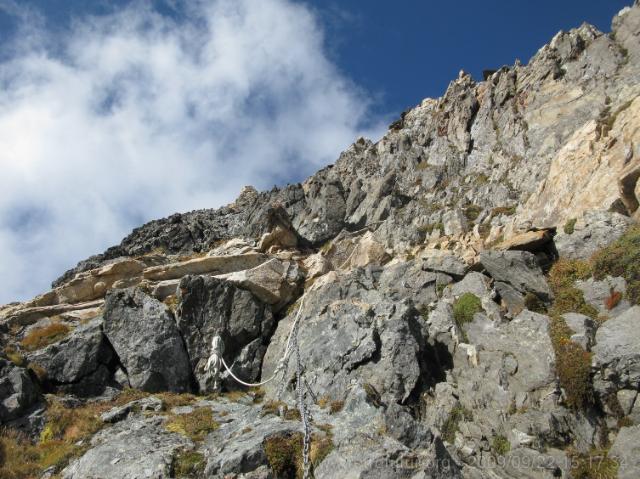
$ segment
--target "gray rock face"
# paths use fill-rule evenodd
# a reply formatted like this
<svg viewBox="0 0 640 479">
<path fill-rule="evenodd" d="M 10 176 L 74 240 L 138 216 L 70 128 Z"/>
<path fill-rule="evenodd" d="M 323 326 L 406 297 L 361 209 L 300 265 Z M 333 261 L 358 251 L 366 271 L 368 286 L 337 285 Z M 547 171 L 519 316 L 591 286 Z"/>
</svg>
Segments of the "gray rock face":
<svg viewBox="0 0 640 479">
<path fill-rule="evenodd" d="M 480 257 L 480 261 L 487 271 L 495 280 L 504 282 L 509 284 L 519 291 L 524 293 L 529 292 L 536 294 L 543 299 L 551 299 L 551 292 L 542 271 L 537 263 L 535 255 L 525 251 L 489 251 L 481 253 Z"/>
<path fill-rule="evenodd" d="M 91 441 L 91 449 L 80 458 L 74 461 L 62 471 L 62 478 L 67 479 L 129 479 L 133 478 L 146 479 L 167 479 L 172 477 L 172 463 L 174 455 L 180 448 L 193 448 L 193 443 L 179 434 L 167 432 L 164 427 L 162 417 L 136 418 L 121 422 L 98 433 Z"/>
<path fill-rule="evenodd" d="M 274 258 L 254 268 L 223 275 L 219 275 L 218 277 L 237 285 L 243 289 L 250 291 L 254 296 L 263 302 L 272 306 L 276 310 L 287 304 L 294 296 L 303 278 L 303 275 L 296 262 L 282 261 Z"/>
<path fill-rule="evenodd" d="M 509 284 L 497 281 L 495 284 L 495 289 L 500 298 L 502 305 L 510 316 L 512 317 L 520 313 L 525 307 L 524 296 L 517 290 L 510 285 Z"/>
<path fill-rule="evenodd" d="M 596 332 L 595 345 L 592 349 L 593 355 L 593 365 L 597 372 L 594 378 L 594 387 L 601 393 L 615 392 L 620 389 L 637 389 L 640 385 L 640 329 L 638 325 L 640 321 L 640 306 L 634 306 L 619 316 L 605 322 Z"/>
<path fill-rule="evenodd" d="M 419 261 L 412 260 L 388 265 L 380 272 L 378 289 L 385 291 L 388 296 L 393 299 L 409 298 L 413 300 L 418 308 L 424 307 L 437 300 L 438 296 L 437 291 L 438 284 L 444 285 L 452 281 L 448 276 L 430 271 L 426 271 L 422 269 Z"/>
<path fill-rule="evenodd" d="M 569 234 L 560 229 L 554 240 L 557 250 L 561 257 L 571 259 L 589 259 L 597 250 L 609 245 L 621 236 L 632 223 L 631 219 L 620 214 L 606 211 L 588 211 L 576 222 L 573 233 Z"/>
<path fill-rule="evenodd" d="M 47 381 L 53 385 L 56 390 L 83 396 L 91 396 L 100 395 L 108 385 L 113 385 L 114 353 L 103 334 L 103 318 L 99 317 L 84 325 L 80 325 L 66 338 L 30 355 L 29 360 L 43 368 L 46 373 Z"/>
<path fill-rule="evenodd" d="M 28 412 L 31 408 L 42 400 L 41 394 L 38 388 L 34 383 L 26 370 L 15 365 L 6 359 L 0 358 L 0 425 L 4 425 L 13 420 L 17 419 Z"/>
<path fill-rule="evenodd" d="M 607 276 L 605 279 L 599 281 L 592 278 L 576 281 L 576 287 L 582 291 L 586 302 L 597 309 L 600 314 L 609 317 L 613 317 L 617 316 L 628 309 L 630 305 L 629 301 L 625 299 L 626 287 L 626 282 L 624 278 Z M 618 303 L 610 310 L 607 306 L 607 302 L 611 296 L 617 292 L 621 297 Z"/>
<path fill-rule="evenodd" d="M 478 272 L 470 272 L 460 281 L 452 285 L 451 292 L 455 298 L 462 295 L 465 293 L 472 293 L 480 298 L 491 295 L 490 278 Z"/>
<path fill-rule="evenodd" d="M 554 382 L 555 378 L 554 368 L 555 358 L 548 332 L 549 324 L 549 317 L 525 310 L 508 323 L 498 325 L 484 321 L 473 321 L 467 330 L 470 342 L 476 346 L 479 352 L 479 364 L 490 364 L 492 360 L 497 360 L 496 366 L 503 369 L 507 374 L 508 379 L 501 379 L 502 385 L 512 391 L 518 391 L 529 392 L 545 388 Z"/>
<path fill-rule="evenodd" d="M 428 377 L 429 373 L 424 360 L 426 345 L 420 323 L 422 319 L 410 302 L 394 302 L 386 299 L 375 289 L 368 290 L 363 285 L 365 273 L 361 270 L 356 270 L 351 274 L 341 276 L 335 281 L 311 290 L 305 295 L 298 338 L 301 356 L 308 371 L 307 379 L 311 388 L 336 399 L 343 399 L 352 381 L 358 380 L 370 383 L 387 401 L 404 402 L 417 386 L 422 376 Z M 270 377 L 284 352 L 288 336 L 295 316 L 294 312 L 279 322 L 264 359 L 263 378 Z M 295 375 L 294 368 L 290 367 L 286 376 L 287 384 Z M 267 394 L 273 394 L 273 386 L 267 385 Z M 351 298 L 347 301 L 341 299 L 347 294 Z"/>
<path fill-rule="evenodd" d="M 620 236 L 632 221 L 621 213 L 630 213 L 635 188 L 619 188 L 620 173 L 639 164 L 640 3 L 615 17 L 610 35 L 588 25 L 558 34 L 525 65 L 504 66 L 478 82 L 462 71 L 440 99 L 427 99 L 404 114 L 377 143 L 358 138 L 337 160 L 302 183 L 260 192 L 247 186 L 233 204 L 214 210 L 200 210 L 153 221 L 134 230 L 121 244 L 80 263 L 54 283 L 67 283 L 76 273 L 142 255 L 131 277 L 101 286 L 92 272 L 85 275 L 92 296 L 140 280 L 159 298 L 177 294 L 177 322 L 162 304 L 134 290 L 111 292 L 105 307 L 105 332 L 116 353 L 108 360 L 97 329 L 78 329 L 67 339 L 34 354 L 61 388 L 88 387 L 110 381 L 144 388 L 210 391 L 204 369 L 213 335 L 223 336 L 225 359 L 239 377 L 252 382 L 269 377 L 282 357 L 296 308 L 274 324 L 299 291 L 298 263 L 309 269 L 298 337 L 306 383 L 318 397 L 346 401 L 338 413 L 310 403 L 316 435 L 330 429 L 335 448 L 315 470 L 316 478 L 538 478 L 569 477 L 566 448 L 587 452 L 598 445 L 606 423 L 618 458 L 636 457 L 637 427 L 618 429 L 612 410 L 571 411 L 563 405 L 547 317 L 524 310 L 528 292 L 550 302 L 552 298 L 540 266 L 556 256 L 585 259 Z M 195 405 L 158 413 L 158 401 L 136 402 L 107 412 L 105 429 L 94 438 L 87 453 L 67 467 L 65 478 L 170 477 L 172 459 L 179 448 L 197 448 L 207 460 L 206 477 L 271 478 L 264 446 L 270 437 L 298 432 L 301 424 L 276 415 L 249 400 L 218 396 L 197 403 L 213 409 L 220 427 L 197 445 L 165 430 L 162 415 L 184 413 Z M 586 301 L 610 317 L 595 334 L 593 321 L 572 312 L 564 316 L 576 342 L 592 350 L 594 387 L 602 404 L 615 393 L 625 416 L 640 423 L 640 322 L 640 307 L 623 302 L 609 311 L 602 308 L 612 285 L 623 293 L 621 279 L 578 282 Z M 30 376 L 23 370 L 0 360 L 0 417 L 29 417 L 38 393 L 30 394 Z M 69 310 L 44 294 L 25 311 L 0 307 L 0 338 L 15 336 L 11 329 Z M 479 296 L 483 310 L 460 329 L 451 306 L 466 291 Z M 212 266 L 220 255 L 249 255 L 258 261 L 221 269 Z M 294 359 L 284 377 L 289 404 L 295 380 Z M 620 477 L 638 477 L 637 465 L 622 464 Z M 186 265 L 178 255 L 210 253 Z M 266 385 L 267 400 L 275 398 L 278 383 Z M 232 274 L 225 278 L 186 275 Z M 520 251 L 484 252 L 493 247 Z M 69 293 L 77 284 L 72 282 L 61 288 Z M 238 386 L 223 378 L 227 390 Z"/>
<path fill-rule="evenodd" d="M 126 370 L 131 387 L 151 392 L 166 391 L 185 392 L 191 389 L 191 369 L 185 347 L 174 319 L 164 304 L 135 288 L 121 290 L 114 290 L 106 296 L 104 314 L 104 333 L 113 347 L 122 365 Z"/>
<path fill-rule="evenodd" d="M 610 456 L 615 458 L 619 461 L 618 479 L 634 479 L 640 476 L 640 425 L 628 427 L 622 428 L 618 434 L 610 450 Z"/>
<path fill-rule="evenodd" d="M 568 326 L 574 333 L 570 339 L 575 342 L 581 345 L 585 350 L 589 350 L 594 341 L 596 326 L 594 321 L 590 317 L 577 313 L 567 313 L 562 316 Z"/>
<path fill-rule="evenodd" d="M 456 279 L 461 279 L 466 273 L 468 269 L 464 262 L 454 255 L 446 253 L 442 253 L 438 250 L 431 250 L 428 254 L 422 257 L 422 268 L 427 271 L 432 271 L 444 273 Z"/>
<path fill-rule="evenodd" d="M 223 358 L 236 375 L 249 382 L 257 380 L 260 374 L 260 367 L 268 339 L 274 327 L 273 316 L 268 306 L 259 300 L 250 292 L 239 288 L 229 282 L 217 278 L 201 276 L 187 276 L 181 280 L 179 287 L 178 327 L 184 338 L 192 369 L 201 392 L 209 391 L 208 377 L 203 370 L 211 351 L 211 339 L 216 335 L 220 335 L 224 344 Z M 237 387 L 231 380 L 225 384 L 229 387 Z"/>
<path fill-rule="evenodd" d="M 216 410 L 223 410 L 225 421 L 221 428 L 208 435 L 203 447 L 209 457 L 205 471 L 205 476 L 210 478 L 221 479 L 232 474 L 246 474 L 260 469 L 268 464 L 264 446 L 265 441 L 270 437 L 299 432 L 300 426 L 298 422 L 286 420 L 276 415 L 263 413 L 261 406 L 242 402 L 238 403 L 215 403 Z"/>
</svg>

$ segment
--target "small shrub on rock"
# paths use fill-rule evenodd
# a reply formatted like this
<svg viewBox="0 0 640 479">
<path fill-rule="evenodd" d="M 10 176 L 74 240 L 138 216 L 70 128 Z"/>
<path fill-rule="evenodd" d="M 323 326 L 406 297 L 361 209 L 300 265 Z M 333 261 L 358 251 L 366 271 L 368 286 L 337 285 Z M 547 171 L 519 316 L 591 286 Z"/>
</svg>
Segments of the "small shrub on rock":
<svg viewBox="0 0 640 479">
<path fill-rule="evenodd" d="M 604 305 L 607 310 L 611 310 L 615 308 L 620 302 L 622 299 L 622 293 L 619 292 L 614 290 L 610 290 L 610 294 L 605 300 Z"/>
<path fill-rule="evenodd" d="M 442 427 L 442 438 L 449 443 L 453 443 L 455 439 L 455 434 L 459 429 L 459 423 L 462 421 L 472 421 L 473 417 L 472 413 L 461 405 L 457 404 L 451 411 Z"/>
<path fill-rule="evenodd" d="M 562 315 L 569 312 L 577 312 L 597 320 L 598 311 L 593 307 L 585 302 L 583 292 L 574 286 L 575 281 L 585 279 L 591 276 L 592 270 L 591 265 L 584 261 L 562 259 L 555 263 L 549 272 L 548 279 L 554 295 L 554 302 L 549 310 L 550 320 L 550 336 L 556 359 L 556 371 L 560 385 L 565 392 L 567 405 L 571 408 L 577 410 L 583 410 L 588 408 L 593 404 L 594 398 L 593 387 L 591 379 L 591 353 L 587 352 L 577 343 L 570 339 L 574 332 L 567 325 Z"/>
<path fill-rule="evenodd" d="M 298 432 L 290 433 L 277 434 L 266 438 L 263 444 L 268 463 L 272 470 L 274 477 L 278 478 L 297 479 L 302 479 L 304 473 L 302 452 L 303 446 L 303 435 Z M 333 442 L 330 435 L 323 436 L 312 434 L 309 454 L 311 463 L 313 467 L 317 467 L 331 451 L 333 448 Z"/>
<path fill-rule="evenodd" d="M 492 444 L 492 449 L 494 453 L 500 456 L 504 456 L 509 452 L 511 447 L 510 443 L 506 437 L 502 435 L 498 435 L 493 437 Z"/>
<path fill-rule="evenodd" d="M 525 295 L 524 300 L 525 308 L 530 311 L 542 314 L 546 313 L 546 307 L 544 303 L 536 294 L 530 292 Z"/>
<path fill-rule="evenodd" d="M 459 326 L 472 321 L 475 314 L 479 312 L 483 311 L 480 298 L 472 293 L 464 293 L 454 302 L 453 307 L 454 318 Z"/>
<path fill-rule="evenodd" d="M 194 479 L 203 477 L 206 464 L 206 461 L 202 453 L 195 451 L 179 451 L 173 459 L 173 477 L 184 478 L 194 478 Z"/>
</svg>

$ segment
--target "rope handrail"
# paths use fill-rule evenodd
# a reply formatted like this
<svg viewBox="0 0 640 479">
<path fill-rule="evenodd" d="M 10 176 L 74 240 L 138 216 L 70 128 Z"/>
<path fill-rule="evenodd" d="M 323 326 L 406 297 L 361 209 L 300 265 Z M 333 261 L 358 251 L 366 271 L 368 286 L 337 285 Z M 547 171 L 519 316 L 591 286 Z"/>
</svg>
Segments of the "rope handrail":
<svg viewBox="0 0 640 479">
<path fill-rule="evenodd" d="M 303 479 L 308 479 L 311 474 L 311 466 L 309 458 L 310 452 L 311 430 L 310 422 L 311 417 L 305 402 L 305 393 L 303 383 L 310 390 L 305 378 L 303 381 L 303 370 L 298 341 L 298 330 L 306 292 L 301 298 L 299 307 L 289 333 L 284 353 L 271 377 L 258 383 L 250 383 L 242 380 L 236 376 L 223 358 L 224 345 L 219 334 L 212 339 L 212 352 L 204 369 L 212 375 L 214 382 L 214 388 L 218 389 L 220 385 L 220 365 L 224 366 L 228 374 L 239 384 L 249 387 L 259 387 L 268 383 L 274 379 L 282 372 L 282 379 L 277 396 L 279 400 L 284 389 L 289 357 L 294 348 L 296 356 L 296 396 L 298 409 L 300 413 L 303 430 Z"/>
</svg>

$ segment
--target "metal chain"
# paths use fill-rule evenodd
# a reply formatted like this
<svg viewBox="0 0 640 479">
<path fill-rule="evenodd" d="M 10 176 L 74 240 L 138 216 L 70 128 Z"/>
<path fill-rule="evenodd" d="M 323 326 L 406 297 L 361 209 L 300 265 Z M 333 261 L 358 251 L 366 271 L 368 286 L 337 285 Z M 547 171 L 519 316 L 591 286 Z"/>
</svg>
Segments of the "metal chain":
<svg viewBox="0 0 640 479">
<path fill-rule="evenodd" d="M 218 381 L 220 364 L 224 367 L 230 376 L 239 383 L 246 386 L 260 386 L 269 382 L 282 372 L 282 378 L 276 394 L 279 401 L 287 384 L 287 375 L 292 350 L 296 356 L 296 392 L 297 406 L 300 413 L 303 430 L 303 479 L 311 479 L 310 447 L 311 437 L 311 424 L 312 418 L 306 404 L 305 398 L 308 393 L 315 401 L 315 396 L 304 376 L 304 369 L 301 358 L 298 337 L 299 325 L 304 302 L 304 295 L 303 295 L 287 341 L 284 353 L 273 374 L 270 378 L 259 383 L 249 383 L 241 380 L 233 373 L 222 357 L 223 344 L 219 336 L 214 337 L 212 341 L 212 354 L 205 368 L 212 375 L 214 380 Z"/>
<path fill-rule="evenodd" d="M 308 410 L 306 406 L 303 379 L 303 370 L 298 341 L 298 322 L 292 331 L 293 335 L 293 348 L 296 354 L 296 388 L 297 400 L 303 428 L 303 479 L 308 479 L 310 476 L 310 465 L 309 456 L 311 435 L 310 420 Z"/>
</svg>

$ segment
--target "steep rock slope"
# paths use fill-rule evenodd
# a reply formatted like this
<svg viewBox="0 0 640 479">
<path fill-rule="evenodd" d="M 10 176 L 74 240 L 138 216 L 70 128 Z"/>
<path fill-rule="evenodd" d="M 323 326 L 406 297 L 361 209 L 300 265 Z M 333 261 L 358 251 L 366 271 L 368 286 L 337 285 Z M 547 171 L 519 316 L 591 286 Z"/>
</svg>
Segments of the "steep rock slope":
<svg viewBox="0 0 640 479">
<path fill-rule="evenodd" d="M 640 3 L 616 15 L 608 35 L 589 25 L 558 34 L 525 65 L 504 66 L 478 83 L 462 71 L 440 99 L 427 99 L 401 116 L 377 144 L 360 138 L 334 163 L 301 183 L 261 193 L 247 186 L 234 203 L 219 209 L 178 214 L 140 226 L 118 245 L 84 261 L 54 282 L 53 289 L 27 302 L 1 307 L 0 424 L 9 428 L 0 435 L 0 476 L 31 477 L 44 471 L 67 478 L 101 477 L 300 477 L 309 469 L 317 478 L 468 477 L 638 477 L 635 453 L 640 417 L 640 328 L 640 238 L 636 181 L 640 171 Z M 310 467 L 303 466 L 304 425 L 308 425 Z M 252 383 L 270 380 L 260 389 L 247 389 L 237 379 Z M 231 371 L 213 360 L 222 356 Z"/>
</svg>

